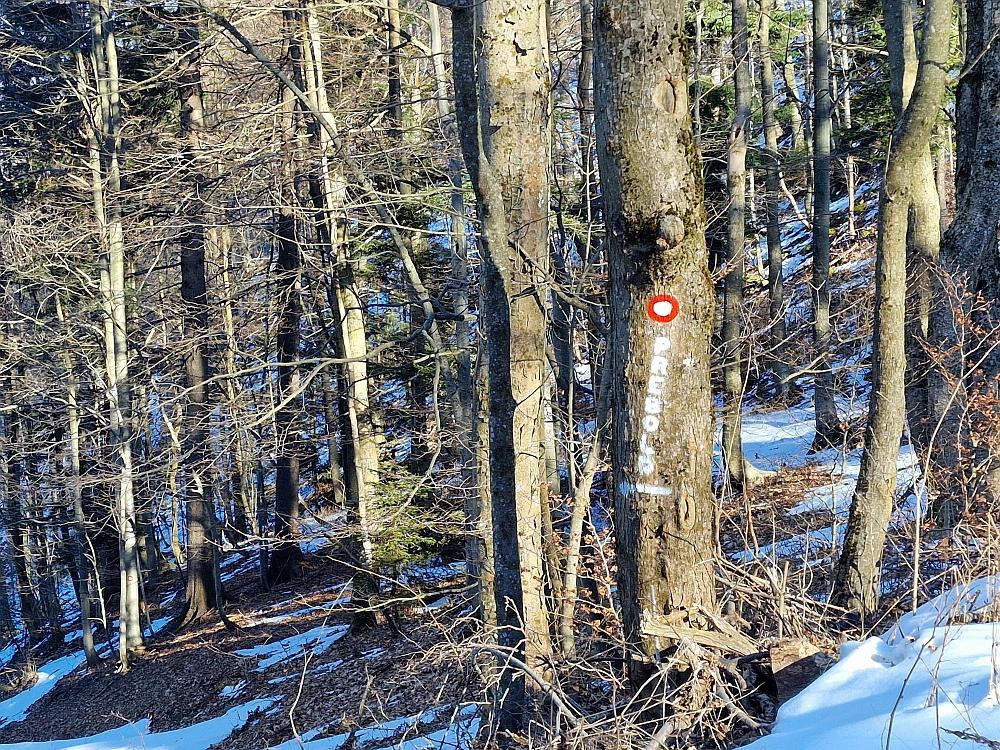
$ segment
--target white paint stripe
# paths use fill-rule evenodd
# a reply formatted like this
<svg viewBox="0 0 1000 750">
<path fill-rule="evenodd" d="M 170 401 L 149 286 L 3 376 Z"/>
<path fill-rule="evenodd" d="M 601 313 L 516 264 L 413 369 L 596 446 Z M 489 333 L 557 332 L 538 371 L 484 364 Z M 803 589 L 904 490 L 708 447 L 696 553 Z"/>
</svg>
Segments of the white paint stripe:
<svg viewBox="0 0 1000 750">
<path fill-rule="evenodd" d="M 667 487 L 641 483 L 636 485 L 635 490 L 641 493 L 658 496 L 668 496 L 672 494 L 672 489 Z"/>
<path fill-rule="evenodd" d="M 671 488 L 662 486 L 640 483 L 633 485 L 623 481 L 619 486 L 619 490 L 622 495 L 628 495 L 635 492 L 657 496 L 669 496 L 674 492 Z"/>
</svg>

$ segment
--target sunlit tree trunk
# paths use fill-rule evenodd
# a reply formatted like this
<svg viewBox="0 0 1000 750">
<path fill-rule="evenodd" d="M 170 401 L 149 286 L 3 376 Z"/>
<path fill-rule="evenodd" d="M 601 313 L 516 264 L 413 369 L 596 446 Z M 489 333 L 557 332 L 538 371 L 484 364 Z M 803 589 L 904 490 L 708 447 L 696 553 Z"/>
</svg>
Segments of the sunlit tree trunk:
<svg viewBox="0 0 1000 750">
<path fill-rule="evenodd" d="M 694 143 L 688 96 L 683 0 L 644 0 L 627 4 L 600 0 L 595 15 L 595 109 L 599 159 L 609 250 L 611 336 L 608 351 L 612 420 L 611 440 L 619 596 L 626 641 L 654 654 L 654 642 L 642 634 L 643 618 L 700 606 L 715 607 L 712 472 L 713 410 L 709 372 L 709 346 L 713 325 L 714 293 L 708 269 L 700 157 Z M 633 679 L 645 671 L 634 664 Z"/>
<path fill-rule="evenodd" d="M 747 0 L 732 0 L 732 48 L 734 67 L 735 111 L 729 134 L 727 179 L 728 197 L 728 236 L 721 338 L 723 366 L 723 408 L 722 447 L 726 479 L 733 487 L 742 488 L 744 481 L 744 461 L 741 436 L 743 387 L 742 366 L 743 349 L 741 340 L 744 303 L 746 200 L 746 172 L 747 132 L 750 127 L 750 112 L 752 92 L 747 33 Z"/>
<path fill-rule="evenodd" d="M 97 103 L 93 113 L 94 131 L 90 144 L 93 207 L 100 231 L 101 251 L 100 292 L 104 317 L 104 330 L 106 390 L 110 416 L 109 447 L 119 470 L 116 504 L 120 541 L 120 658 L 123 669 L 128 669 L 134 657 L 144 649 L 140 622 L 139 569 L 136 513 L 133 482 L 131 385 L 129 381 L 126 294 L 126 262 L 120 199 L 122 184 L 120 171 L 121 105 L 117 51 L 110 3 L 105 0 L 91 5 L 91 64 L 96 80 Z"/>
<path fill-rule="evenodd" d="M 70 480 L 69 491 L 72 501 L 74 570 L 76 578 L 75 582 L 81 613 L 82 640 L 88 667 L 93 668 L 102 664 L 95 646 L 92 625 L 93 588 L 96 569 L 90 555 L 86 516 L 83 507 L 83 494 L 81 464 L 82 441 L 81 436 L 81 413 L 79 401 L 80 385 L 75 370 L 74 356 L 67 348 L 63 353 L 62 358 L 67 380 L 67 426 Z M 65 325 L 66 320 L 60 297 L 56 295 L 57 318 Z"/>
<path fill-rule="evenodd" d="M 535 666 L 550 651 L 549 627 L 543 592 L 543 555 L 540 498 L 542 460 L 539 430 L 542 382 L 545 375 L 545 332 L 544 275 L 548 267 L 548 187 L 550 90 L 545 6 L 529 2 L 513 15 L 501 1 L 489 0 L 473 8 L 453 7 L 454 40 L 464 40 L 455 49 L 456 108 L 463 152 L 476 194 L 481 228 L 482 323 L 488 360 L 489 465 L 494 555 L 497 644 L 503 649 Z M 524 674 L 501 659 L 496 723 L 501 732 L 519 731 L 523 720 Z M 460 84 L 476 80 L 478 92 Z"/>
<path fill-rule="evenodd" d="M 950 34 L 951 0 L 929 0 L 925 15 L 921 58 L 912 96 L 894 133 L 887 162 L 879 218 L 879 241 L 876 265 L 875 327 L 872 358 L 872 385 L 863 456 L 832 596 L 833 602 L 869 613 L 877 607 L 881 557 L 895 493 L 897 461 L 904 414 L 906 267 L 907 227 L 914 185 L 910 178 L 916 162 L 922 157 L 933 130 L 943 96 Z M 908 0 L 886 0 L 887 7 Z"/>
<path fill-rule="evenodd" d="M 788 363 L 785 359 L 785 342 L 786 338 L 783 259 L 778 208 L 781 177 L 778 144 L 780 129 L 776 116 L 776 94 L 770 42 L 770 22 L 775 0 L 761 0 L 760 39 L 760 79 L 766 167 L 765 178 L 766 191 L 764 196 L 768 258 L 768 288 L 770 323 L 770 343 L 772 367 L 774 371 L 776 395 L 785 401 L 788 397 L 790 388 Z"/>
<path fill-rule="evenodd" d="M 997 313 L 1000 296 L 1000 251 L 997 246 L 1000 223 L 1000 177 L 995 166 L 1000 160 L 1000 111 L 996 106 L 1000 93 L 1000 4 L 995 0 L 966 0 L 964 21 L 965 63 L 958 84 L 956 110 L 955 216 L 943 238 L 940 253 L 942 299 L 931 310 L 930 340 L 936 362 L 930 373 L 928 396 L 939 454 L 935 456 L 940 495 L 948 501 L 937 513 L 942 521 L 952 524 L 966 509 L 970 497 L 1000 497 L 996 455 L 990 455 L 990 447 L 977 439 L 973 445 L 973 423 L 980 429 L 993 430 L 998 420 L 990 402 L 997 397 L 996 386 L 1000 365 L 995 347 L 1000 318 Z"/>
</svg>

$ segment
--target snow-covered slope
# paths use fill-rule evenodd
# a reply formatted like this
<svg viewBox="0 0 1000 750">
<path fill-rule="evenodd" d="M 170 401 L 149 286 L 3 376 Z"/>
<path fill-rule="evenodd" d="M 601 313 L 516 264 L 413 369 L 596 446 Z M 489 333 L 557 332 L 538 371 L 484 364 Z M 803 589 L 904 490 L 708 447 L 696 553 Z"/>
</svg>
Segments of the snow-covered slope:
<svg viewBox="0 0 1000 750">
<path fill-rule="evenodd" d="M 881 637 L 843 645 L 840 661 L 796 697 L 780 708 L 774 732 L 748 746 L 754 750 L 934 750 L 982 747 L 971 738 L 972 734 L 1000 741 L 1000 693 L 997 674 L 1000 669 L 1000 622 L 962 623 L 971 614 L 980 613 L 993 602 L 1000 582 L 995 576 L 943 594 L 902 619 Z"/>
</svg>

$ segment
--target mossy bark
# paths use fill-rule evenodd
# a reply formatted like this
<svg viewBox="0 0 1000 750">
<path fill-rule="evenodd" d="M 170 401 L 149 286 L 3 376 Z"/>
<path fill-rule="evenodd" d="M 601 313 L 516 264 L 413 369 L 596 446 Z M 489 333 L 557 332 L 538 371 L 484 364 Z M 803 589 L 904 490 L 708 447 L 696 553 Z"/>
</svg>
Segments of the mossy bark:
<svg viewBox="0 0 1000 750">
<path fill-rule="evenodd" d="M 642 618 L 696 605 L 714 607 L 712 452 L 714 419 L 709 376 L 709 344 L 713 326 L 714 293 L 708 270 L 700 157 L 695 144 L 688 98 L 684 3 L 680 0 L 645 0 L 625 4 L 601 0 L 595 8 L 595 105 L 599 163 L 603 189 L 610 279 L 610 339 L 608 349 L 613 426 L 611 434 L 619 590 L 626 640 L 652 654 L 656 645 L 641 634 Z"/>
</svg>

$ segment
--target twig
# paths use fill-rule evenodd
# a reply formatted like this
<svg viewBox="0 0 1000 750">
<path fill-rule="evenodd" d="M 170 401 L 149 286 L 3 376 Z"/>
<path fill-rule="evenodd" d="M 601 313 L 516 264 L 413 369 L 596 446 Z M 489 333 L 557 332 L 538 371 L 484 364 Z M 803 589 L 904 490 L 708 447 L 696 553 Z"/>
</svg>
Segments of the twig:
<svg viewBox="0 0 1000 750">
<path fill-rule="evenodd" d="M 554 687 L 540 676 L 529 666 L 509 653 L 502 650 L 486 646 L 482 646 L 473 651 L 473 659 L 478 651 L 485 651 L 492 654 L 498 658 L 519 669 L 537 683 L 541 689 L 549 695 L 560 710 L 566 714 L 571 725 L 575 728 L 580 728 L 581 722 L 578 714 L 584 713 L 576 707 L 569 707 L 568 698 L 564 698 Z"/>
</svg>

